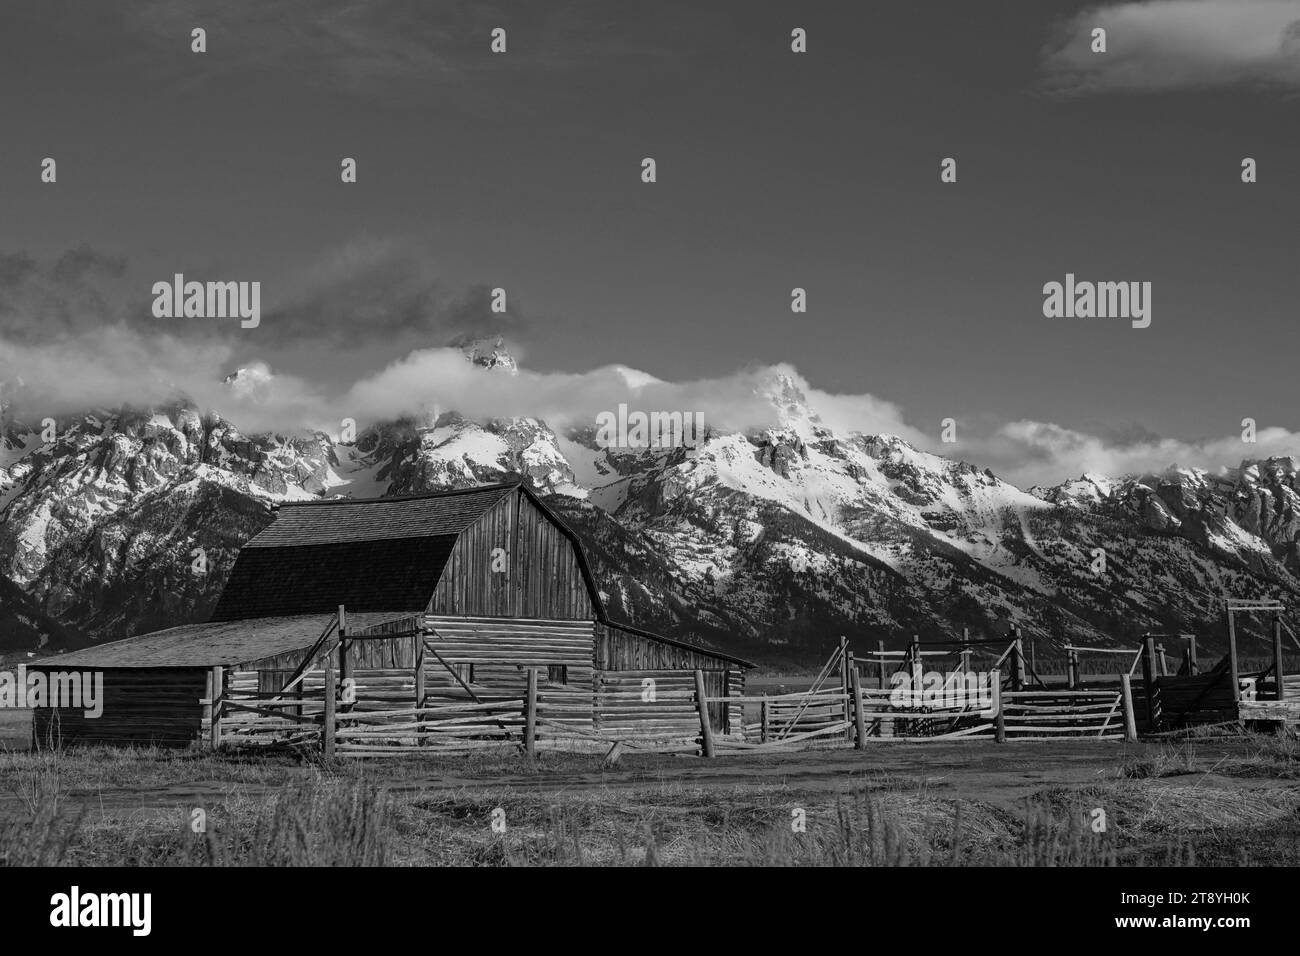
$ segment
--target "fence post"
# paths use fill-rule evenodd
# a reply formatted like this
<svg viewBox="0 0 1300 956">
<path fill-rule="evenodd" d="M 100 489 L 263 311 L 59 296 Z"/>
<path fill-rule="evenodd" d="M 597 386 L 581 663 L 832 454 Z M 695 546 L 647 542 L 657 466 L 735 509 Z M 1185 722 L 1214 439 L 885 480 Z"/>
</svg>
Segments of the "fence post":
<svg viewBox="0 0 1300 956">
<path fill-rule="evenodd" d="M 882 639 L 878 641 L 878 658 L 879 688 L 884 690 L 887 686 L 886 664 L 885 653 L 885 641 Z"/>
<path fill-rule="evenodd" d="M 1282 625 L 1280 615 L 1273 615 L 1273 645 L 1274 671 L 1277 690 L 1276 699 L 1280 701 L 1285 699 L 1284 672 L 1282 630 Z"/>
<path fill-rule="evenodd" d="M 527 691 L 525 705 L 525 724 L 524 747 L 527 756 L 531 761 L 535 756 L 537 704 L 537 671 L 536 667 L 530 667 L 527 672 Z"/>
<path fill-rule="evenodd" d="M 220 748 L 221 741 L 221 718 L 223 706 L 224 690 L 224 672 L 222 666 L 215 666 L 210 669 L 207 678 L 208 690 L 207 699 L 212 702 L 206 706 L 209 719 L 209 742 L 212 749 Z"/>
<path fill-rule="evenodd" d="M 995 719 L 995 740 L 999 743 L 1006 743 L 1005 713 L 1004 712 L 1005 704 L 1000 703 Z"/>
<path fill-rule="evenodd" d="M 859 750 L 865 749 L 865 740 L 866 734 L 863 707 L 863 700 L 860 683 L 860 677 L 855 667 L 850 673 L 851 689 L 853 700 L 853 706 L 855 730 L 855 748 Z"/>
<path fill-rule="evenodd" d="M 347 656 L 348 646 L 346 635 L 347 632 L 345 606 L 340 604 L 337 611 L 339 638 L 339 656 L 338 679 L 340 688 L 346 685 L 349 675 L 349 668 Z"/>
<path fill-rule="evenodd" d="M 857 682 L 855 655 L 852 650 L 846 650 L 844 660 L 846 666 L 845 677 L 845 719 L 847 726 L 845 732 L 846 740 L 853 738 L 852 714 L 850 708 L 849 694 L 853 692 L 853 688 Z"/>
<path fill-rule="evenodd" d="M 1241 699 L 1241 690 L 1238 678 L 1238 660 L 1235 621 L 1235 616 L 1230 605 L 1228 612 L 1230 687 L 1234 710 Z"/>
<path fill-rule="evenodd" d="M 420 735 L 425 731 L 423 710 L 426 694 L 426 688 L 424 666 L 424 642 L 422 633 L 417 633 L 414 637 L 415 642 L 414 679 L 414 704 L 417 711 L 416 715 L 416 745 L 420 746 L 426 743 L 425 739 Z"/>
<path fill-rule="evenodd" d="M 1196 676 L 1199 672 L 1199 668 L 1197 654 L 1197 640 L 1195 635 L 1189 635 L 1188 640 L 1187 654 L 1188 656 L 1188 670 L 1189 676 Z"/>
<path fill-rule="evenodd" d="M 701 728 L 701 744 L 703 756 L 710 758 L 715 756 L 713 736 L 708 713 L 707 697 L 703 670 L 696 669 L 694 673 L 696 692 L 696 698 Z"/>
<path fill-rule="evenodd" d="M 335 674 L 332 664 L 327 661 L 325 669 L 324 708 L 322 730 L 322 754 L 327 759 L 333 759 L 335 752 L 335 719 L 337 690 Z"/>
<path fill-rule="evenodd" d="M 1169 676 L 1168 664 L 1166 654 L 1166 648 L 1162 643 L 1158 648 L 1160 667 L 1160 676 Z"/>
<path fill-rule="evenodd" d="M 969 628 L 963 625 L 962 632 L 961 667 L 963 672 L 968 674 L 971 670 L 971 649 L 969 643 Z"/>
<path fill-rule="evenodd" d="M 1071 647 L 1067 652 L 1067 682 L 1068 688 L 1072 690 L 1077 689 L 1079 681 L 1079 660 L 1077 651 Z"/>
<path fill-rule="evenodd" d="M 1025 676 L 1021 642 L 1018 633 L 1013 641 L 1010 655 L 1012 668 L 1011 673 L 1012 691 L 1017 692 L 1023 690 Z"/>
<path fill-rule="evenodd" d="M 1121 675 L 1121 684 L 1122 706 L 1125 723 L 1125 739 L 1134 742 L 1137 738 L 1136 724 L 1130 676 L 1126 673 Z"/>
<path fill-rule="evenodd" d="M 769 713 L 769 703 L 765 692 L 761 701 L 760 708 L 760 743 L 766 743 L 768 739 Z"/>
<path fill-rule="evenodd" d="M 1160 730 L 1160 720 L 1159 709 L 1157 705 L 1157 687 L 1153 674 L 1154 668 L 1155 646 L 1154 637 L 1148 635 L 1144 637 L 1143 653 L 1142 657 L 1144 690 L 1146 697 L 1146 704 L 1149 732 L 1156 732 Z"/>
</svg>

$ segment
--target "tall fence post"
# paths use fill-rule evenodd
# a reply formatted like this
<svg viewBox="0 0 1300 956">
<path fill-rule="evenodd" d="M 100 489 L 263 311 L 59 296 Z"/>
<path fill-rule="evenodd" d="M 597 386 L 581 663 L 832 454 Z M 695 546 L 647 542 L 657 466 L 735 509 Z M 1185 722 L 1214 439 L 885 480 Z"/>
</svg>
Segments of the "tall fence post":
<svg viewBox="0 0 1300 956">
<path fill-rule="evenodd" d="M 971 673 L 971 661 L 972 655 L 969 643 L 969 628 L 963 625 L 962 632 L 961 667 L 963 673 Z"/>
<path fill-rule="evenodd" d="M 1285 699 L 1284 667 L 1283 656 L 1282 625 L 1280 615 L 1274 615 L 1272 620 L 1273 630 L 1273 645 L 1274 671 L 1277 690 L 1276 699 L 1280 701 Z"/>
<path fill-rule="evenodd" d="M 535 757 L 537 706 L 537 687 L 538 675 L 536 667 L 530 667 L 527 672 L 527 689 L 525 705 L 525 722 L 524 745 L 526 755 L 530 761 Z"/>
<path fill-rule="evenodd" d="M 855 656 L 852 650 L 846 650 L 843 660 L 846 668 L 845 675 L 845 716 L 846 728 L 845 732 L 846 740 L 853 738 L 852 713 L 850 707 L 849 694 L 853 693 L 853 688 L 856 684 L 856 665 Z"/>
<path fill-rule="evenodd" d="M 760 704 L 760 743 L 766 743 L 768 739 L 769 727 L 769 703 L 765 692 Z"/>
<path fill-rule="evenodd" d="M 703 756 L 710 758 L 715 756 L 713 736 L 709 718 L 704 675 L 702 670 L 696 669 L 694 673 L 697 706 L 701 729 L 701 744 Z"/>
<path fill-rule="evenodd" d="M 1235 616 L 1230 605 L 1228 612 L 1229 649 L 1230 687 L 1234 710 L 1241 699 L 1241 690 L 1238 678 L 1238 660 L 1235 621 Z"/>
<path fill-rule="evenodd" d="M 1155 639 L 1148 634 L 1144 639 L 1142 662 L 1144 690 L 1146 697 L 1146 706 L 1149 732 L 1156 732 L 1160 730 L 1160 717 L 1157 697 L 1158 693 L 1157 686 L 1154 677 Z"/>
<path fill-rule="evenodd" d="M 210 722 L 210 745 L 212 749 L 218 749 L 221 745 L 221 725 L 224 700 L 224 668 L 220 666 L 213 666 L 209 672 L 208 681 L 211 688 L 208 699 L 213 702 L 209 705 Z"/>
<path fill-rule="evenodd" d="M 337 611 L 339 639 L 339 657 L 338 678 L 340 687 L 346 687 L 350 673 L 348 659 L 348 651 L 346 614 L 344 605 L 339 605 Z M 345 710 L 350 709 L 345 705 Z"/>
<path fill-rule="evenodd" d="M 885 649 L 885 641 L 882 639 L 878 641 L 878 666 L 879 688 L 884 689 L 888 686 L 887 682 Z"/>
<path fill-rule="evenodd" d="M 1024 665 L 1021 642 L 1018 634 L 1014 639 L 1010 650 L 1011 676 L 1012 691 L 1017 692 L 1023 690 L 1025 679 Z"/>
<path fill-rule="evenodd" d="M 421 632 L 414 635 L 415 642 L 414 667 L 414 704 L 417 710 L 416 716 L 416 746 L 423 746 L 427 742 L 422 735 L 425 730 L 423 709 L 426 695 L 426 683 L 424 667 L 424 636 Z"/>
<path fill-rule="evenodd" d="M 859 750 L 865 749 L 865 740 L 866 734 L 863 707 L 863 700 L 858 671 L 855 667 L 850 673 L 851 689 L 853 700 L 853 706 L 855 733 L 855 748 Z"/>
<path fill-rule="evenodd" d="M 1136 723 L 1130 676 L 1126 673 L 1121 675 L 1121 685 L 1122 705 L 1125 724 L 1125 739 L 1134 742 L 1137 738 Z"/>
<path fill-rule="evenodd" d="M 995 740 L 999 743 L 1006 743 L 1005 710 L 1005 703 L 1000 701 L 999 707 L 995 716 Z"/>
<path fill-rule="evenodd" d="M 1067 682 L 1068 688 L 1072 690 L 1077 689 L 1079 682 L 1079 659 L 1077 650 L 1072 647 L 1067 651 Z"/>
<path fill-rule="evenodd" d="M 322 730 L 322 752 L 325 759 L 332 759 L 335 754 L 335 719 L 337 688 L 334 667 L 327 661 L 324 676 L 324 708 Z"/>
<path fill-rule="evenodd" d="M 1197 640 L 1194 634 L 1188 637 L 1187 651 L 1188 671 L 1189 676 L 1196 676 L 1199 672 L 1199 668 L 1197 652 Z"/>
</svg>

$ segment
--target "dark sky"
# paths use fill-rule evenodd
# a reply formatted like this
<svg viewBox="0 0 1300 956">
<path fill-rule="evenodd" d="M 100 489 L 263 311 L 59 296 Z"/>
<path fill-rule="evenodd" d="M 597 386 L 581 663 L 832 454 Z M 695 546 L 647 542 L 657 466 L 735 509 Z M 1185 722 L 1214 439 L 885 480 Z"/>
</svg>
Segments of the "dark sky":
<svg viewBox="0 0 1300 956">
<path fill-rule="evenodd" d="M 7 0 L 0 32 L 0 251 L 45 264 L 82 245 L 122 266 L 111 278 L 131 321 L 148 321 L 149 286 L 180 271 L 195 279 L 260 279 L 266 316 L 257 331 L 221 328 L 241 361 L 257 357 L 300 376 L 356 377 L 418 346 L 439 345 L 437 327 L 474 285 L 505 286 L 526 324 L 518 330 L 529 368 L 576 372 L 617 361 L 674 381 L 722 374 L 747 363 L 789 362 L 821 389 L 887 398 L 925 432 L 946 416 L 996 423 L 1026 418 L 1113 438 L 1139 433 L 1190 440 L 1235 433 L 1242 417 L 1300 431 L 1295 391 L 1300 160 L 1295 39 L 1300 3 L 1261 0 L 1240 16 L 1217 0 L 1125 4 L 1091 15 L 1086 4 L 1042 0 L 854 2 L 367 2 L 128 3 Z M 1045 319 L 1041 286 L 1069 272 L 1084 279 L 1152 282 L 1152 326 L 1135 330 L 1123 319 Z M 1084 25 L 1110 25 L 1106 66 L 1086 60 Z M 357 157 L 360 183 L 339 183 L 341 157 Z M 790 314 L 791 287 L 808 289 L 809 314 Z M 42 157 L 58 159 L 58 185 L 39 183 Z M 1259 160 L 1259 183 L 1240 183 L 1241 157 Z M 508 54 L 487 51 L 492 27 L 508 30 Z M 208 29 L 208 53 L 190 53 L 191 27 Z M 939 161 L 957 158 L 958 183 L 940 184 Z M 790 29 L 807 29 L 809 53 L 790 53 Z M 659 182 L 639 182 L 643 156 L 657 159 Z"/>
</svg>

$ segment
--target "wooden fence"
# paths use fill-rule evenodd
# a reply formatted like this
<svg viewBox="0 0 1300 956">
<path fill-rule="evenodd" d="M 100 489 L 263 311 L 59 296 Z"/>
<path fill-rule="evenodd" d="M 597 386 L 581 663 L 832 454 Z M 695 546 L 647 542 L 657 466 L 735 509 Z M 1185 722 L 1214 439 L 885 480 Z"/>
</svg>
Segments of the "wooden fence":
<svg viewBox="0 0 1300 956">
<path fill-rule="evenodd" d="M 649 718 L 639 706 L 648 690 L 634 674 L 604 681 L 596 700 L 597 723 L 583 724 L 570 720 L 572 701 L 539 692 L 537 670 L 528 670 L 523 696 L 412 703 L 405 687 L 390 688 L 394 676 L 380 670 L 357 673 L 343 697 L 332 665 L 302 673 L 288 690 L 266 690 L 255 674 L 234 674 L 228 683 L 216 667 L 210 682 L 222 692 L 203 701 L 210 711 L 206 725 L 212 745 L 272 746 L 321 752 L 327 757 L 377 757 L 521 751 L 530 756 L 541 750 L 678 753 L 714 756 L 760 752 L 780 752 L 819 747 L 865 749 L 873 743 L 991 739 L 1001 742 L 1063 739 L 1115 740 L 1136 737 L 1133 699 L 1125 676 L 1123 691 L 1002 691 L 998 671 L 993 671 L 988 696 L 901 706 L 891 690 L 864 687 L 857 671 L 850 671 L 847 693 L 833 686 L 809 692 L 765 697 L 735 697 L 711 693 L 703 671 L 683 672 L 680 680 L 653 686 L 654 707 Z"/>
</svg>

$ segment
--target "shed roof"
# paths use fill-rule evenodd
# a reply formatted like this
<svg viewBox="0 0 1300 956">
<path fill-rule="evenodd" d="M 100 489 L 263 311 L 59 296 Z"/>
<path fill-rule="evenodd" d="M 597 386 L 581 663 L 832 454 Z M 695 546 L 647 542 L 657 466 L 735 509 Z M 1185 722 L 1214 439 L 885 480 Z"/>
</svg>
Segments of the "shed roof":
<svg viewBox="0 0 1300 956">
<path fill-rule="evenodd" d="M 185 625 L 53 656 L 27 663 L 27 668 L 190 667 L 230 666 L 313 646 L 333 620 L 333 614 L 310 614 L 282 617 L 246 619 L 226 622 Z M 348 613 L 348 625 L 352 630 L 368 627 L 409 616 L 400 612 Z"/>
</svg>

